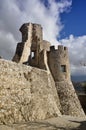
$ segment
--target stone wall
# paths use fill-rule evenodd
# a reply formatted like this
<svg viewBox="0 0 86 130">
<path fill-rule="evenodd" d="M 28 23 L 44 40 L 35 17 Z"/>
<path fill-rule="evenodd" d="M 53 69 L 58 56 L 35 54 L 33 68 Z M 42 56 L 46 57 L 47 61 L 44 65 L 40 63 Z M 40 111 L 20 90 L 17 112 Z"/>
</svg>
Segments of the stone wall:
<svg viewBox="0 0 86 130">
<path fill-rule="evenodd" d="M 32 24 L 30 23 L 29 22 L 28 26 L 24 24 L 21 28 L 20 31 L 21 29 L 22 35 L 22 42 L 20 43 L 18 43 L 15 54 L 13 58 L 13 62 L 14 61 L 18 62 L 23 63 L 27 61 L 28 61 L 28 57 L 30 56 L 31 50 L 32 36 Z M 22 29 L 23 27 L 23 31 L 22 33 Z"/>
<path fill-rule="evenodd" d="M 49 67 L 47 61 L 47 54 L 46 50 L 42 50 L 39 55 L 39 68 L 47 71 L 50 73 Z"/>
<path fill-rule="evenodd" d="M 40 45 L 40 50 L 43 50 L 50 51 L 50 49 L 51 43 L 45 40 L 44 39 Z"/>
<path fill-rule="evenodd" d="M 85 115 L 84 111 L 83 110 L 77 95 L 71 81 L 70 81 L 64 80 L 66 81 L 56 82 L 56 86 L 60 101 L 61 105 L 61 113 L 64 115 L 69 115 L 79 117 L 84 117 Z"/>
<path fill-rule="evenodd" d="M 22 64 L 18 64 L 10 61 L 7 61 L 0 59 L 0 123 L 16 123 L 30 121 L 35 120 L 35 121 L 39 119 L 44 119 L 61 115 L 60 110 L 59 112 L 60 106 L 60 104 L 58 96 L 56 91 L 55 84 L 50 74 L 47 73 L 47 71 L 43 71 L 43 70 L 27 66 Z"/>
</svg>

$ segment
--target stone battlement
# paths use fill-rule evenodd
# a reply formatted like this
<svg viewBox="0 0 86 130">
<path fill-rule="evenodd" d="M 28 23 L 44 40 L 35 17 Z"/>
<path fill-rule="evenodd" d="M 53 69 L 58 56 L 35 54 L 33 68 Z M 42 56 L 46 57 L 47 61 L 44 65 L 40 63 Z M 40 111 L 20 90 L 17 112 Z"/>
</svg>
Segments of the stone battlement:
<svg viewBox="0 0 86 130">
<path fill-rule="evenodd" d="M 68 48 L 62 45 L 58 45 L 58 49 L 55 49 L 55 46 L 50 46 L 50 51 L 61 51 L 62 53 L 67 51 L 68 53 Z"/>
</svg>

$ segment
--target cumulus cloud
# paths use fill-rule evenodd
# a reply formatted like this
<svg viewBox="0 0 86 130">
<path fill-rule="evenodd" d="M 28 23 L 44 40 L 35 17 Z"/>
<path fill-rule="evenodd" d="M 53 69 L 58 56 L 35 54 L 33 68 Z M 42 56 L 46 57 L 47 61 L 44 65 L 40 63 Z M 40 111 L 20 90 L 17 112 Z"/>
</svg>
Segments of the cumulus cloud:
<svg viewBox="0 0 86 130">
<path fill-rule="evenodd" d="M 8 32 L 8 33 L 1 31 L 0 32 L 0 53 L 3 59 L 3 56 L 7 58 L 8 60 L 11 54 L 14 54 L 12 53 L 16 50 L 15 49 L 14 45 L 16 41 L 11 33 Z"/>
<path fill-rule="evenodd" d="M 63 26 L 60 21 L 60 13 L 64 12 L 65 11 L 70 7 L 71 3 L 71 1 L 67 0 L 61 0 L 58 2 L 57 2 L 54 0 L 47 0 L 48 4 L 48 7 L 45 6 L 42 0 L 1 0 L 0 3 L 0 55 L 7 59 L 11 59 L 14 53 L 14 51 L 16 47 L 17 42 L 21 41 L 21 36 L 18 30 L 23 23 L 29 22 L 38 23 L 42 25 L 44 33 L 44 39 L 49 41 L 53 44 L 59 44 L 57 40 L 56 39 L 57 36 L 59 36 L 59 34 Z"/>
<path fill-rule="evenodd" d="M 75 37 L 72 35 L 70 35 L 69 38 L 67 38 L 60 40 L 61 43 L 69 48 L 69 54 L 70 58 L 71 68 L 72 75 L 78 75 L 76 76 L 82 75 L 86 75 L 86 35 L 77 37 Z"/>
</svg>

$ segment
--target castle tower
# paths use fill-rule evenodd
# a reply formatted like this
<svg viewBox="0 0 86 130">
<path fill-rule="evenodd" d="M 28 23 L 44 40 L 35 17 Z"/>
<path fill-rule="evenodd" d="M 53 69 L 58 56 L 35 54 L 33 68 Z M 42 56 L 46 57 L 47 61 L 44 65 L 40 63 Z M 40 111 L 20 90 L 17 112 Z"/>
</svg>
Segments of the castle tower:
<svg viewBox="0 0 86 130">
<path fill-rule="evenodd" d="M 69 63 L 68 52 L 68 48 L 66 47 L 64 47 L 60 45 L 59 44 L 58 49 L 57 51 L 54 46 L 52 46 L 50 47 L 50 51 L 48 53 L 48 64 L 51 72 L 55 81 L 55 82 L 67 80 L 70 80 L 70 70 Z"/>
<path fill-rule="evenodd" d="M 74 88 L 71 81 L 70 76 L 69 58 L 68 57 L 68 50 L 67 48 L 60 45 L 59 45 L 57 50 L 53 47 L 55 46 L 51 46 L 50 51 L 48 53 L 48 64 L 56 86 L 57 92 L 59 96 L 61 106 L 61 110 L 60 110 L 62 114 L 66 115 L 79 116 L 79 117 L 81 116 L 85 116 L 85 115 L 82 108 L 79 100 L 77 96 Z"/>
<path fill-rule="evenodd" d="M 22 63 L 27 64 L 31 66 L 37 67 L 41 69 L 50 70 L 48 69 L 47 60 L 47 51 L 51 50 L 50 49 L 50 45 L 52 45 L 47 41 L 43 40 L 43 34 L 41 25 L 37 24 L 29 23 L 25 23 L 27 24 L 23 24 L 20 29 L 20 30 L 22 34 L 22 42 L 18 43 L 15 54 L 13 58 L 13 62 L 14 61 L 18 63 Z"/>
<path fill-rule="evenodd" d="M 32 64 L 37 65 L 38 63 L 38 54 L 40 50 L 40 43 L 41 43 L 43 38 L 42 37 L 42 29 L 41 25 L 29 23 L 25 23 L 27 24 L 23 24 L 20 29 L 20 30 L 22 34 L 22 42 L 20 43 L 18 43 L 16 50 L 15 56 L 13 57 L 13 61 L 22 63 L 29 62 L 29 64 Z"/>
</svg>

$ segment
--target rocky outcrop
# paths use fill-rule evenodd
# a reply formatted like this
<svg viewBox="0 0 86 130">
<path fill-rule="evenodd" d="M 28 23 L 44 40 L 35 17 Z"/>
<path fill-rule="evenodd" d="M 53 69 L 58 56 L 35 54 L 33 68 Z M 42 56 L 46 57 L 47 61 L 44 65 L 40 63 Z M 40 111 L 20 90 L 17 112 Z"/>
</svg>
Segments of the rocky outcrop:
<svg viewBox="0 0 86 130">
<path fill-rule="evenodd" d="M 7 124 L 12 123 L 16 123 L 30 121 L 35 121 L 39 119 L 44 119 L 61 115 L 60 110 L 59 112 L 60 106 L 59 99 L 57 94 L 54 82 L 50 74 L 47 73 L 47 71 L 27 66 L 22 64 L 18 64 L 13 62 L 0 59 L 0 123 Z"/>
</svg>

